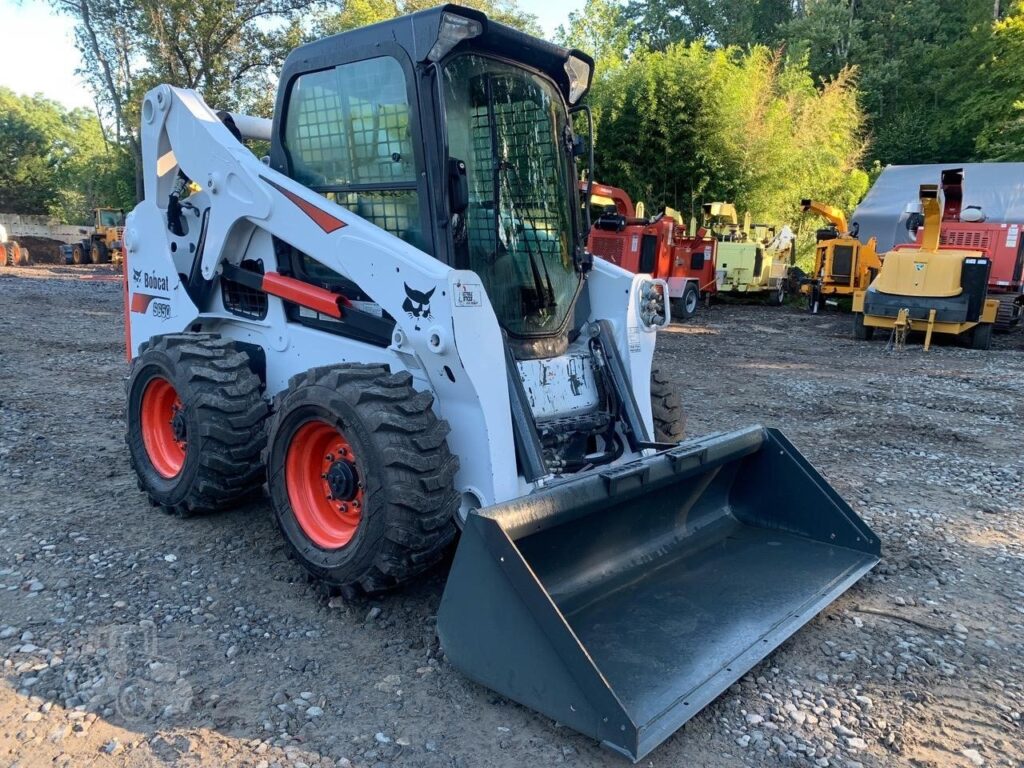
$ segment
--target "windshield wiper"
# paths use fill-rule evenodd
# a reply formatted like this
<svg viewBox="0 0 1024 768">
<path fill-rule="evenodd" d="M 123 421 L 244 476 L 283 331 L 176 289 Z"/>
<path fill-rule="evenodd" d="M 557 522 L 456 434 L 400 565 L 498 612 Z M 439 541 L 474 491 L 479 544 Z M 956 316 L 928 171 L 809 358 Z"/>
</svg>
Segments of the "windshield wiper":
<svg viewBox="0 0 1024 768">
<path fill-rule="evenodd" d="M 493 164 L 494 232 L 494 254 L 496 259 L 501 238 L 501 203 L 502 181 L 508 182 L 507 175 L 502 175 L 513 166 L 499 155 L 499 151 L 497 117 L 494 98 L 494 77 L 487 77 L 485 85 Z M 553 288 L 545 261 L 541 258 L 547 280 L 546 286 L 541 276 L 536 257 L 524 232 L 524 239 L 537 298 L 538 309 L 550 310 L 556 307 Z M 515 215 L 515 200 L 509 184 L 508 194 L 510 219 L 513 232 L 516 226 Z"/>
<path fill-rule="evenodd" d="M 524 230 L 522 240 L 526 249 L 535 286 L 538 295 L 539 309 L 549 310 L 558 307 L 554 295 L 554 290 L 542 249 L 539 256 L 539 265 L 543 267 L 544 275 L 542 279 L 538 262 L 538 258 L 530 244 L 530 238 Z M 508 187 L 506 191 L 509 202 L 509 213 L 513 228 L 515 227 L 516 217 L 516 203 L 507 174 L 503 177 Z M 537 236 L 538 230 L 529 214 L 523 213 L 523 225 L 528 228 Z M 508 163 L 503 163 L 503 170 L 507 171 L 515 169 Z"/>
</svg>

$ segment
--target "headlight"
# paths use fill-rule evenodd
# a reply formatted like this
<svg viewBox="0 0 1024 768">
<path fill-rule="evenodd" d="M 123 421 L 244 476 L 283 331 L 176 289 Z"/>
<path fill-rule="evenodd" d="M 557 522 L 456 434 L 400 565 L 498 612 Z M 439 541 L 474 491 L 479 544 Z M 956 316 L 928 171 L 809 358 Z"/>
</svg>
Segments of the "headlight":
<svg viewBox="0 0 1024 768">
<path fill-rule="evenodd" d="M 644 280 L 639 285 L 639 292 L 637 304 L 642 325 L 647 328 L 658 328 L 666 326 L 669 321 L 668 305 L 666 300 L 667 294 L 667 283 L 662 280 Z"/>
<path fill-rule="evenodd" d="M 428 55 L 428 59 L 433 62 L 439 61 L 461 41 L 482 35 L 483 29 L 482 24 L 477 20 L 471 19 L 451 13 L 442 13 L 441 22 L 437 38 Z"/>
<path fill-rule="evenodd" d="M 589 86 L 591 74 L 591 66 L 586 62 L 574 55 L 570 55 L 564 65 L 564 69 L 568 77 L 569 83 L 569 100 L 570 104 L 576 104 L 585 92 Z"/>
</svg>

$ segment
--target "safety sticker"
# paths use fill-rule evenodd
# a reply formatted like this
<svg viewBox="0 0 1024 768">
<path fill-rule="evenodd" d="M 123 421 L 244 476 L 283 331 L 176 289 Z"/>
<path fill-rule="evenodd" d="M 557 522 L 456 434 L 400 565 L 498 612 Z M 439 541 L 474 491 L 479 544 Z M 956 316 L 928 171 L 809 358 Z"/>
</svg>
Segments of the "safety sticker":
<svg viewBox="0 0 1024 768">
<path fill-rule="evenodd" d="M 379 318 L 383 317 L 383 311 L 380 305 L 376 302 L 371 301 L 351 300 L 351 303 L 354 308 L 358 310 L 375 316 Z"/>
<path fill-rule="evenodd" d="M 482 286 L 479 284 L 457 283 L 455 287 L 455 302 L 457 307 L 478 307 L 482 306 Z"/>
<path fill-rule="evenodd" d="M 1009 227 L 1006 242 L 1006 247 L 1011 248 L 1015 248 L 1017 245 L 1019 234 L 1019 225 L 1014 224 Z"/>
<path fill-rule="evenodd" d="M 630 353 L 634 353 L 639 352 L 641 348 L 640 339 L 640 330 L 635 326 L 630 326 L 628 329 L 628 345 Z"/>
</svg>

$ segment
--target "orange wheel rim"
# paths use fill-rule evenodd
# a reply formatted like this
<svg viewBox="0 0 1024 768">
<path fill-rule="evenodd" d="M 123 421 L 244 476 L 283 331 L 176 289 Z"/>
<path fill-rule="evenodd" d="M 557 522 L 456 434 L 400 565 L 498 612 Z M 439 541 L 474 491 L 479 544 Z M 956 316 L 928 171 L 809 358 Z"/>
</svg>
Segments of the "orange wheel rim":
<svg viewBox="0 0 1024 768">
<path fill-rule="evenodd" d="M 324 549 L 337 549 L 345 546 L 352 540 L 360 523 L 364 498 L 364 491 L 357 472 L 354 453 L 350 444 L 336 426 L 320 420 L 313 420 L 302 425 L 293 435 L 287 449 L 285 468 L 286 487 L 291 507 L 300 528 L 313 543 Z"/>
<path fill-rule="evenodd" d="M 158 474 L 168 479 L 178 476 L 185 461 L 186 446 L 184 413 L 182 403 L 173 385 L 164 377 L 155 377 L 147 384 L 142 396 L 141 407 L 141 420 L 143 443 L 150 462 Z"/>
</svg>

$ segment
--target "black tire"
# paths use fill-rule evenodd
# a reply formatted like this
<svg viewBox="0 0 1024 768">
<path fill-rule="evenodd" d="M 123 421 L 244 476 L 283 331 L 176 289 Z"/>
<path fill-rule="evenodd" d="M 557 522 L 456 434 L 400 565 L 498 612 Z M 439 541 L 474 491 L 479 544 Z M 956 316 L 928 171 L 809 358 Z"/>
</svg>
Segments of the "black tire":
<svg viewBox="0 0 1024 768">
<path fill-rule="evenodd" d="M 655 434 L 654 438 L 657 442 L 670 443 L 677 443 L 683 439 L 685 434 L 685 414 L 680 396 L 667 375 L 657 366 L 653 366 L 651 372 L 651 392 L 652 410 Z"/>
<path fill-rule="evenodd" d="M 101 241 L 94 241 L 91 246 L 90 253 L 90 261 L 94 264 L 104 264 L 110 261 L 109 251 L 105 243 Z"/>
<path fill-rule="evenodd" d="M 155 337 L 144 345 L 133 364 L 127 383 L 127 441 L 131 463 L 138 476 L 140 489 L 146 493 L 154 505 L 181 516 L 224 508 L 259 489 L 265 476 L 260 457 L 266 441 L 266 419 L 270 408 L 262 396 L 262 381 L 251 369 L 249 355 L 235 343 L 212 334 L 186 333 Z M 176 410 L 172 428 L 181 431 L 185 444 L 183 461 L 176 475 L 158 471 L 159 457 L 151 456 L 143 432 L 143 402 L 148 386 L 161 379 L 170 384 L 180 400 L 181 410 Z"/>
<path fill-rule="evenodd" d="M 786 298 L 786 289 L 784 283 L 780 283 L 777 289 L 771 292 L 770 297 L 770 303 L 774 306 L 780 306 L 784 305 Z"/>
<path fill-rule="evenodd" d="M 3 266 L 14 266 L 13 249 L 11 243 L 0 243 L 0 260 Z"/>
<path fill-rule="evenodd" d="M 72 248 L 72 263 L 76 265 L 83 265 L 89 263 L 90 257 L 81 243 L 75 243 Z"/>
<path fill-rule="evenodd" d="M 993 330 L 993 325 L 990 323 L 981 323 L 973 328 L 970 332 L 970 345 L 971 349 L 980 350 L 986 350 L 990 349 Z"/>
<path fill-rule="evenodd" d="M 681 321 L 691 319 L 696 313 L 699 306 L 699 292 L 697 286 L 692 282 L 688 282 L 680 298 L 672 300 L 671 307 L 673 319 Z"/>
<path fill-rule="evenodd" d="M 448 425 L 432 412 L 433 395 L 414 390 L 409 372 L 392 373 L 382 365 L 343 364 L 312 369 L 292 378 L 287 389 L 276 398 L 265 456 L 269 489 L 275 516 L 291 555 L 314 577 L 330 585 L 370 593 L 393 589 L 442 560 L 456 535 L 456 518 L 460 500 L 453 483 L 459 462 L 447 446 Z M 345 542 L 316 541 L 300 522 L 290 494 L 290 485 L 300 481 L 288 477 L 287 464 L 292 446 L 302 443 L 302 430 L 325 425 L 349 447 L 344 462 L 331 454 L 325 457 L 324 489 L 310 489 L 339 508 L 338 516 L 349 515 L 351 529 Z M 333 485 L 326 489 L 336 465 L 345 465 L 348 492 Z"/>
<path fill-rule="evenodd" d="M 865 325 L 863 313 L 854 313 L 853 318 L 853 338 L 857 340 L 867 341 L 873 339 L 875 327 Z"/>
</svg>

